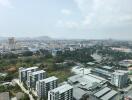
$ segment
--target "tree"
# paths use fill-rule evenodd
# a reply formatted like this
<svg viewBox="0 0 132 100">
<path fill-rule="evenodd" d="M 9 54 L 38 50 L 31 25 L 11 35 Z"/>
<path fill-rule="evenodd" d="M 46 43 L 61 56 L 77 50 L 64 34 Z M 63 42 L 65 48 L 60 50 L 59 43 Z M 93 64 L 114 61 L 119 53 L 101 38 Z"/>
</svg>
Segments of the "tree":
<svg viewBox="0 0 132 100">
<path fill-rule="evenodd" d="M 23 54 L 23 56 L 32 56 L 33 54 L 33 52 L 29 51 L 25 51 Z"/>
<path fill-rule="evenodd" d="M 30 100 L 29 96 L 27 94 L 23 94 L 25 95 L 19 100 Z"/>
</svg>

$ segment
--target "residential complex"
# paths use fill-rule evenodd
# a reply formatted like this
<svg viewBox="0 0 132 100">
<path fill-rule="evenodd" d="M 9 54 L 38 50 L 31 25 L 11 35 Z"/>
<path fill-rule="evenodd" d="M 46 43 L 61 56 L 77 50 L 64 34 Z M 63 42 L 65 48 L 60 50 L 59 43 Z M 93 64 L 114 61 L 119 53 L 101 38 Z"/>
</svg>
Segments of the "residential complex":
<svg viewBox="0 0 132 100">
<path fill-rule="evenodd" d="M 40 98 L 47 97 L 48 97 L 48 91 L 49 91 L 57 87 L 58 85 L 58 81 L 57 83 L 58 80 L 59 79 L 54 76 L 41 80 L 39 80 L 36 84 L 36 88 L 37 94 Z"/>
<path fill-rule="evenodd" d="M 71 85 L 67 84 L 63 85 L 50 91 L 49 90 L 48 96 L 48 100 L 73 100 L 73 87 Z"/>
<path fill-rule="evenodd" d="M 40 99 L 48 98 L 48 100 L 73 100 L 73 87 L 71 85 L 67 84 L 62 85 L 58 87 L 58 78 L 54 76 L 47 78 L 45 77 L 47 76 L 45 71 L 43 70 L 38 70 L 37 71 L 38 67 L 32 67 L 30 68 L 20 68 L 19 71 L 19 77 L 20 83 L 26 82 L 28 87 L 28 90 L 32 92 L 32 93 L 36 93 L 37 97 Z"/>
<path fill-rule="evenodd" d="M 63 83 L 58 83 L 58 78 L 54 76 L 48 77 L 47 79 L 46 71 L 42 70 L 38 70 L 38 67 L 24 68 L 19 68 L 19 78 L 21 83 L 26 83 L 29 91 L 31 91 L 39 100 L 43 99 L 54 100 L 88 100 L 86 99 L 93 100 L 121 100 L 119 99 L 124 97 L 122 96 L 120 96 L 119 92 L 116 90 L 121 89 L 122 91 L 124 87 L 127 86 L 128 82 L 128 72 L 123 70 L 116 70 L 114 71 L 113 67 L 107 66 L 100 67 L 92 69 L 93 70 L 80 67 L 76 67 L 75 65 L 75 68 L 72 68 L 72 72 L 73 71 L 75 75 L 68 78 L 68 81 L 67 81 Z M 128 97 L 129 96 L 130 92 L 128 95 L 128 96 L 126 94 L 125 98 Z M 81 70 L 83 72 L 78 72 Z"/>
<path fill-rule="evenodd" d="M 27 86 L 32 89 L 36 89 L 36 82 L 38 81 L 46 78 L 46 72 L 42 70 L 38 70 L 40 71 L 36 71 L 34 72 L 28 71 L 27 80 Z"/>
<path fill-rule="evenodd" d="M 38 67 L 34 67 L 26 68 L 21 67 L 20 69 L 19 67 L 19 78 L 20 82 L 25 82 L 26 84 L 27 80 L 27 77 L 28 71 L 34 72 L 37 71 Z"/>
</svg>

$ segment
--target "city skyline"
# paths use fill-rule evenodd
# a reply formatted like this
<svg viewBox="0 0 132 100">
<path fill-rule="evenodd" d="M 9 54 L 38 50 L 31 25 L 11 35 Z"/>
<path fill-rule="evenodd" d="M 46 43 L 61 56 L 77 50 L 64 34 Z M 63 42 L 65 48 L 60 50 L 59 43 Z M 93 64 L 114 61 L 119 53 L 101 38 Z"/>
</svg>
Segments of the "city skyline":
<svg viewBox="0 0 132 100">
<path fill-rule="evenodd" d="M 108 38 L 116 39 L 131 40 L 132 38 L 132 9 L 131 5 L 132 1 L 130 0 L 108 0 L 110 1 L 104 0 L 55 0 L 51 2 L 52 1 L 46 0 L 42 0 L 34 1 L 30 0 L 26 1 L 24 0 L 20 1 L 16 0 L 0 0 L 0 32 L 0 36 L 9 37 L 27 37 L 48 36 L 53 38 L 80 39 L 110 39 Z"/>
</svg>

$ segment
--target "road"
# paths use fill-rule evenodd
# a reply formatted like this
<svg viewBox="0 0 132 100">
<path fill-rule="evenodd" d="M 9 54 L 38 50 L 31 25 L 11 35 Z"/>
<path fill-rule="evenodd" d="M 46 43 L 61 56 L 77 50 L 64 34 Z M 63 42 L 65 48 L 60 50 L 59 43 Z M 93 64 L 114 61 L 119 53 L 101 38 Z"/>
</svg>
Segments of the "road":
<svg viewBox="0 0 132 100">
<path fill-rule="evenodd" d="M 19 79 L 14 79 L 13 82 L 14 82 L 19 85 L 19 86 L 22 90 L 23 92 L 29 95 L 30 100 L 34 100 L 33 96 L 29 93 L 29 90 L 26 90 L 24 86 L 19 82 Z"/>
</svg>

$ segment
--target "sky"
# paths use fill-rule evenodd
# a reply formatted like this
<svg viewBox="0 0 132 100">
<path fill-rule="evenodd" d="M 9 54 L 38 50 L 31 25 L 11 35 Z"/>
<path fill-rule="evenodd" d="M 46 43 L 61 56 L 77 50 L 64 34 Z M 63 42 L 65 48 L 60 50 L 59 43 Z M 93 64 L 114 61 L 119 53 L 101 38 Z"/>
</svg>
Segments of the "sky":
<svg viewBox="0 0 132 100">
<path fill-rule="evenodd" d="M 0 37 L 3 36 L 28 37 L 45 36 L 49 36 L 54 38 L 83 39 L 108 39 L 110 38 L 115 39 L 119 39 L 132 40 L 132 8 L 131 3 L 132 5 L 132 0 L 0 0 Z"/>
</svg>

